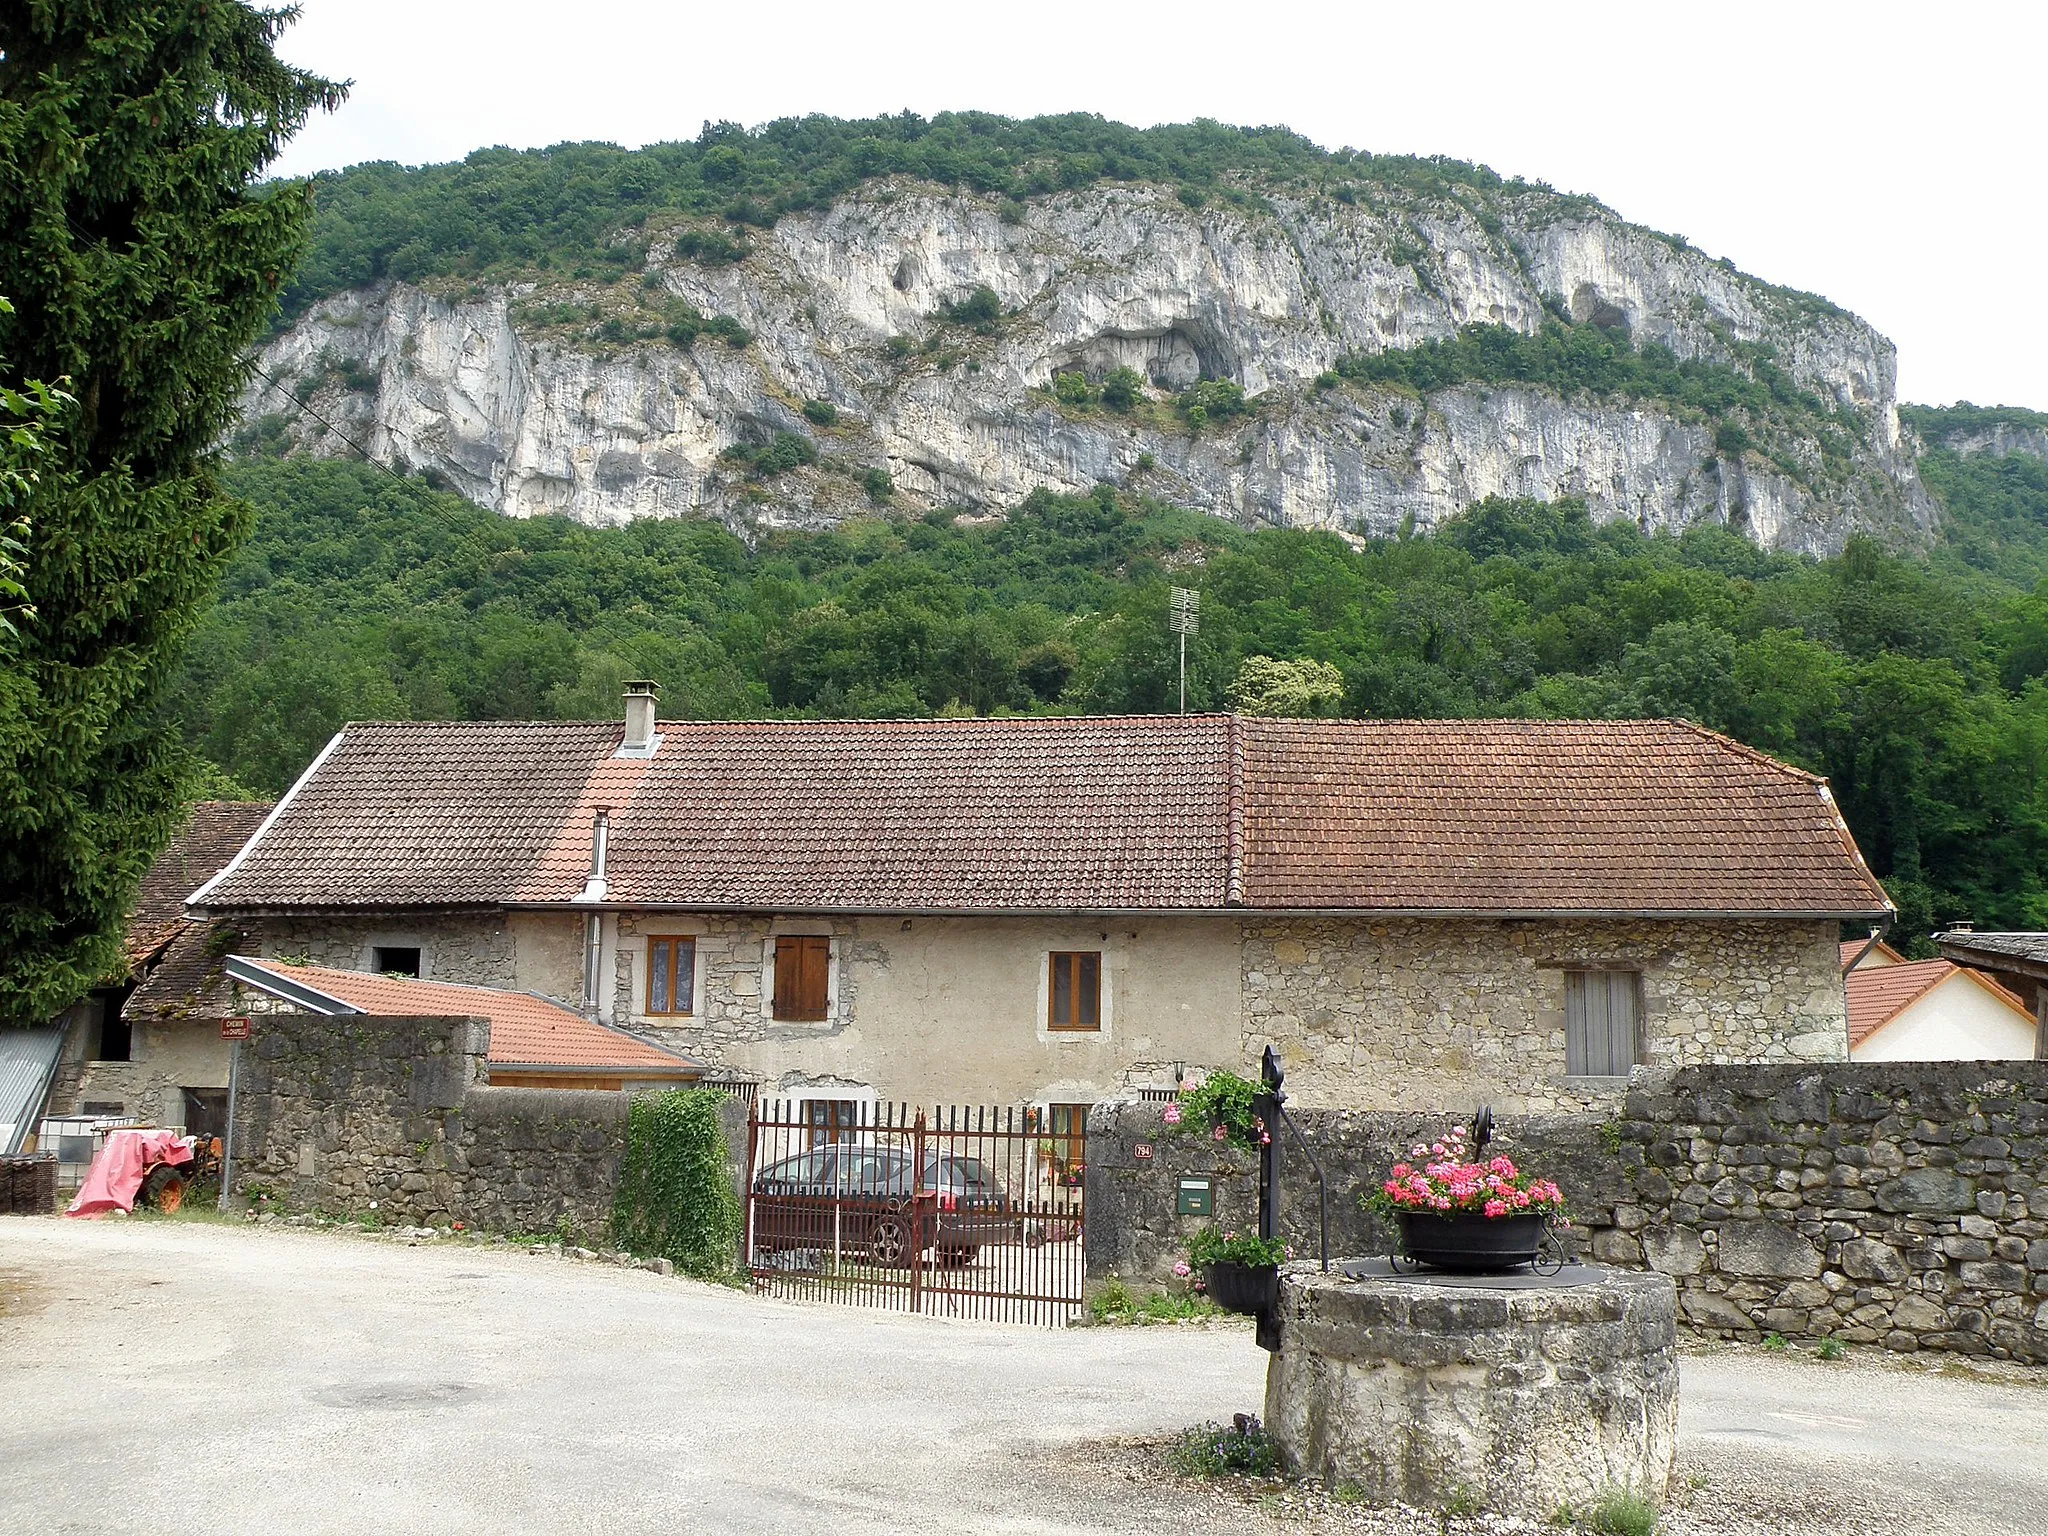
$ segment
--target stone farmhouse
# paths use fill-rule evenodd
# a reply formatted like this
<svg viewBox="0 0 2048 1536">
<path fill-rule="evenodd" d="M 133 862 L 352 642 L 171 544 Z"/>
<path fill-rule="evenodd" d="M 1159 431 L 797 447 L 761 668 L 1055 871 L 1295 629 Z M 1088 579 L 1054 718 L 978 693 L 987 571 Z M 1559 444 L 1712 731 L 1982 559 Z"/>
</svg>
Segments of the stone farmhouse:
<svg viewBox="0 0 2048 1536">
<path fill-rule="evenodd" d="M 1087 1104 L 1224 1067 L 1245 1071 L 1275 1042 L 1303 1104 L 1551 1111 L 1612 1105 L 1634 1065 L 1847 1059 L 1840 926 L 1891 917 L 1821 780 L 1684 722 L 1290 721 L 1227 716 L 657 723 L 653 685 L 632 685 L 623 723 L 356 723 L 337 735 L 229 866 L 190 897 L 194 915 L 233 922 L 251 956 L 541 993 L 702 1063 L 708 1079 L 745 1079 L 829 1122 L 879 1100 L 1034 1103 L 1077 1134 Z"/>
</svg>

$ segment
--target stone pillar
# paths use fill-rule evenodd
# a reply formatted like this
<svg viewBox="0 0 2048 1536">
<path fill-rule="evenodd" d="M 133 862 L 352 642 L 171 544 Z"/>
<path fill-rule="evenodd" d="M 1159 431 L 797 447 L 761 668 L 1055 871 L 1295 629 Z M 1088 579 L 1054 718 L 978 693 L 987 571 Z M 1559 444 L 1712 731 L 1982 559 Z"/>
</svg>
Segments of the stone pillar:
<svg viewBox="0 0 2048 1536">
<path fill-rule="evenodd" d="M 1666 1276 L 1593 1270 L 1587 1282 L 1563 1287 L 1532 1277 L 1350 1277 L 1297 1266 L 1282 1276 L 1282 1351 L 1269 1363 L 1266 1422 L 1293 1471 L 1355 1488 L 1366 1500 L 1434 1509 L 1469 1503 L 1547 1521 L 1564 1508 L 1584 1508 L 1610 1489 L 1626 1489 L 1657 1502 L 1667 1494 L 1677 1439 L 1676 1293 Z"/>
</svg>

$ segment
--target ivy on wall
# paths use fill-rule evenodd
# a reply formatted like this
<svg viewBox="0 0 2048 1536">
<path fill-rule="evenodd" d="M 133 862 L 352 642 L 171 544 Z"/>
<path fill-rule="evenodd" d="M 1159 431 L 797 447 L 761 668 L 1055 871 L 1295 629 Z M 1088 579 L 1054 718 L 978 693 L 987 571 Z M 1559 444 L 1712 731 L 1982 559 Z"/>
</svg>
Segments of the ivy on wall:
<svg viewBox="0 0 2048 1536">
<path fill-rule="evenodd" d="M 740 1202 L 728 1168 L 729 1151 L 719 1112 L 726 1096 L 711 1089 L 680 1089 L 632 1100 L 613 1213 L 614 1239 L 623 1249 L 644 1257 L 666 1257 L 685 1273 L 707 1278 L 729 1274 L 735 1266 L 742 1221 Z"/>
</svg>

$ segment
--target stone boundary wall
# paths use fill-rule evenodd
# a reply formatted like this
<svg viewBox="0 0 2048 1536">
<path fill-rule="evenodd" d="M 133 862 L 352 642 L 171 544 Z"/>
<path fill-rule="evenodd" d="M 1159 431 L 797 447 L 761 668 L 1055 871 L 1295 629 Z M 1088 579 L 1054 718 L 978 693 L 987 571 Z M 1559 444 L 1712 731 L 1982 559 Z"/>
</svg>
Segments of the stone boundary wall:
<svg viewBox="0 0 2048 1536">
<path fill-rule="evenodd" d="M 1812 1337 L 2048 1363 L 2048 1063 L 2003 1062 L 1705 1066 L 1635 1074 L 1620 1115 L 1504 1118 L 1496 1128 L 1499 1149 L 1560 1182 L 1570 1200 L 1576 1245 L 1600 1262 L 1668 1273 L 1678 1285 L 1681 1315 L 1692 1328 L 1718 1335 Z M 1178 1178 L 1202 1175 L 1215 1180 L 1216 1219 L 1231 1227 L 1256 1223 L 1256 1157 L 1164 1125 L 1157 1104 L 1099 1105 L 1089 1120 L 1087 1253 L 1090 1278 L 1163 1283 L 1198 1219 L 1174 1214 Z M 1309 1111 L 1296 1116 L 1327 1169 L 1332 1256 L 1385 1252 L 1393 1235 L 1357 1203 L 1413 1141 L 1442 1132 L 1455 1117 Z M 1316 1254 L 1316 1189 L 1308 1158 L 1290 1143 L 1283 1154 L 1282 1233 L 1303 1257 Z"/>
<path fill-rule="evenodd" d="M 466 1018 L 258 1015 L 243 1056 L 235 1124 L 235 1187 L 241 1194 L 266 1193 L 287 1209 L 413 1225 L 465 1224 L 479 1230 L 603 1240 L 608 1233 L 631 1095 L 616 1091 L 487 1087 L 488 1023 Z M 729 1101 L 724 1120 L 735 1161 L 745 1158 L 746 1106 Z"/>
</svg>

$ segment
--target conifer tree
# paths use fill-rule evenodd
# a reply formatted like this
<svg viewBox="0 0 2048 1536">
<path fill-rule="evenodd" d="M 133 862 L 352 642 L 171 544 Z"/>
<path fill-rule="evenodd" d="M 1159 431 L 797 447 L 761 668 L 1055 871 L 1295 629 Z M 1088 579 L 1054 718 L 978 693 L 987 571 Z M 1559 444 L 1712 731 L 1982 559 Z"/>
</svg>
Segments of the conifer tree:
<svg viewBox="0 0 2048 1536">
<path fill-rule="evenodd" d="M 31 479 L 20 480 L 7 520 L 27 524 L 13 558 L 26 603 L 0 642 L 0 1023 L 39 1021 L 122 969 L 122 915 L 142 874 L 175 829 L 189 764 L 163 700 L 164 685 L 226 559 L 248 528 L 248 509 L 221 492 L 215 460 L 257 339 L 304 244 L 311 197 L 305 185 L 259 186 L 258 178 L 312 111 L 338 106 L 343 88 L 282 63 L 273 44 L 295 13 L 218 0 L 15 0 L 0 9 L 0 287 L 14 311 L 0 316 L 0 383 L 44 382 L 70 397 L 43 425 Z"/>
</svg>

